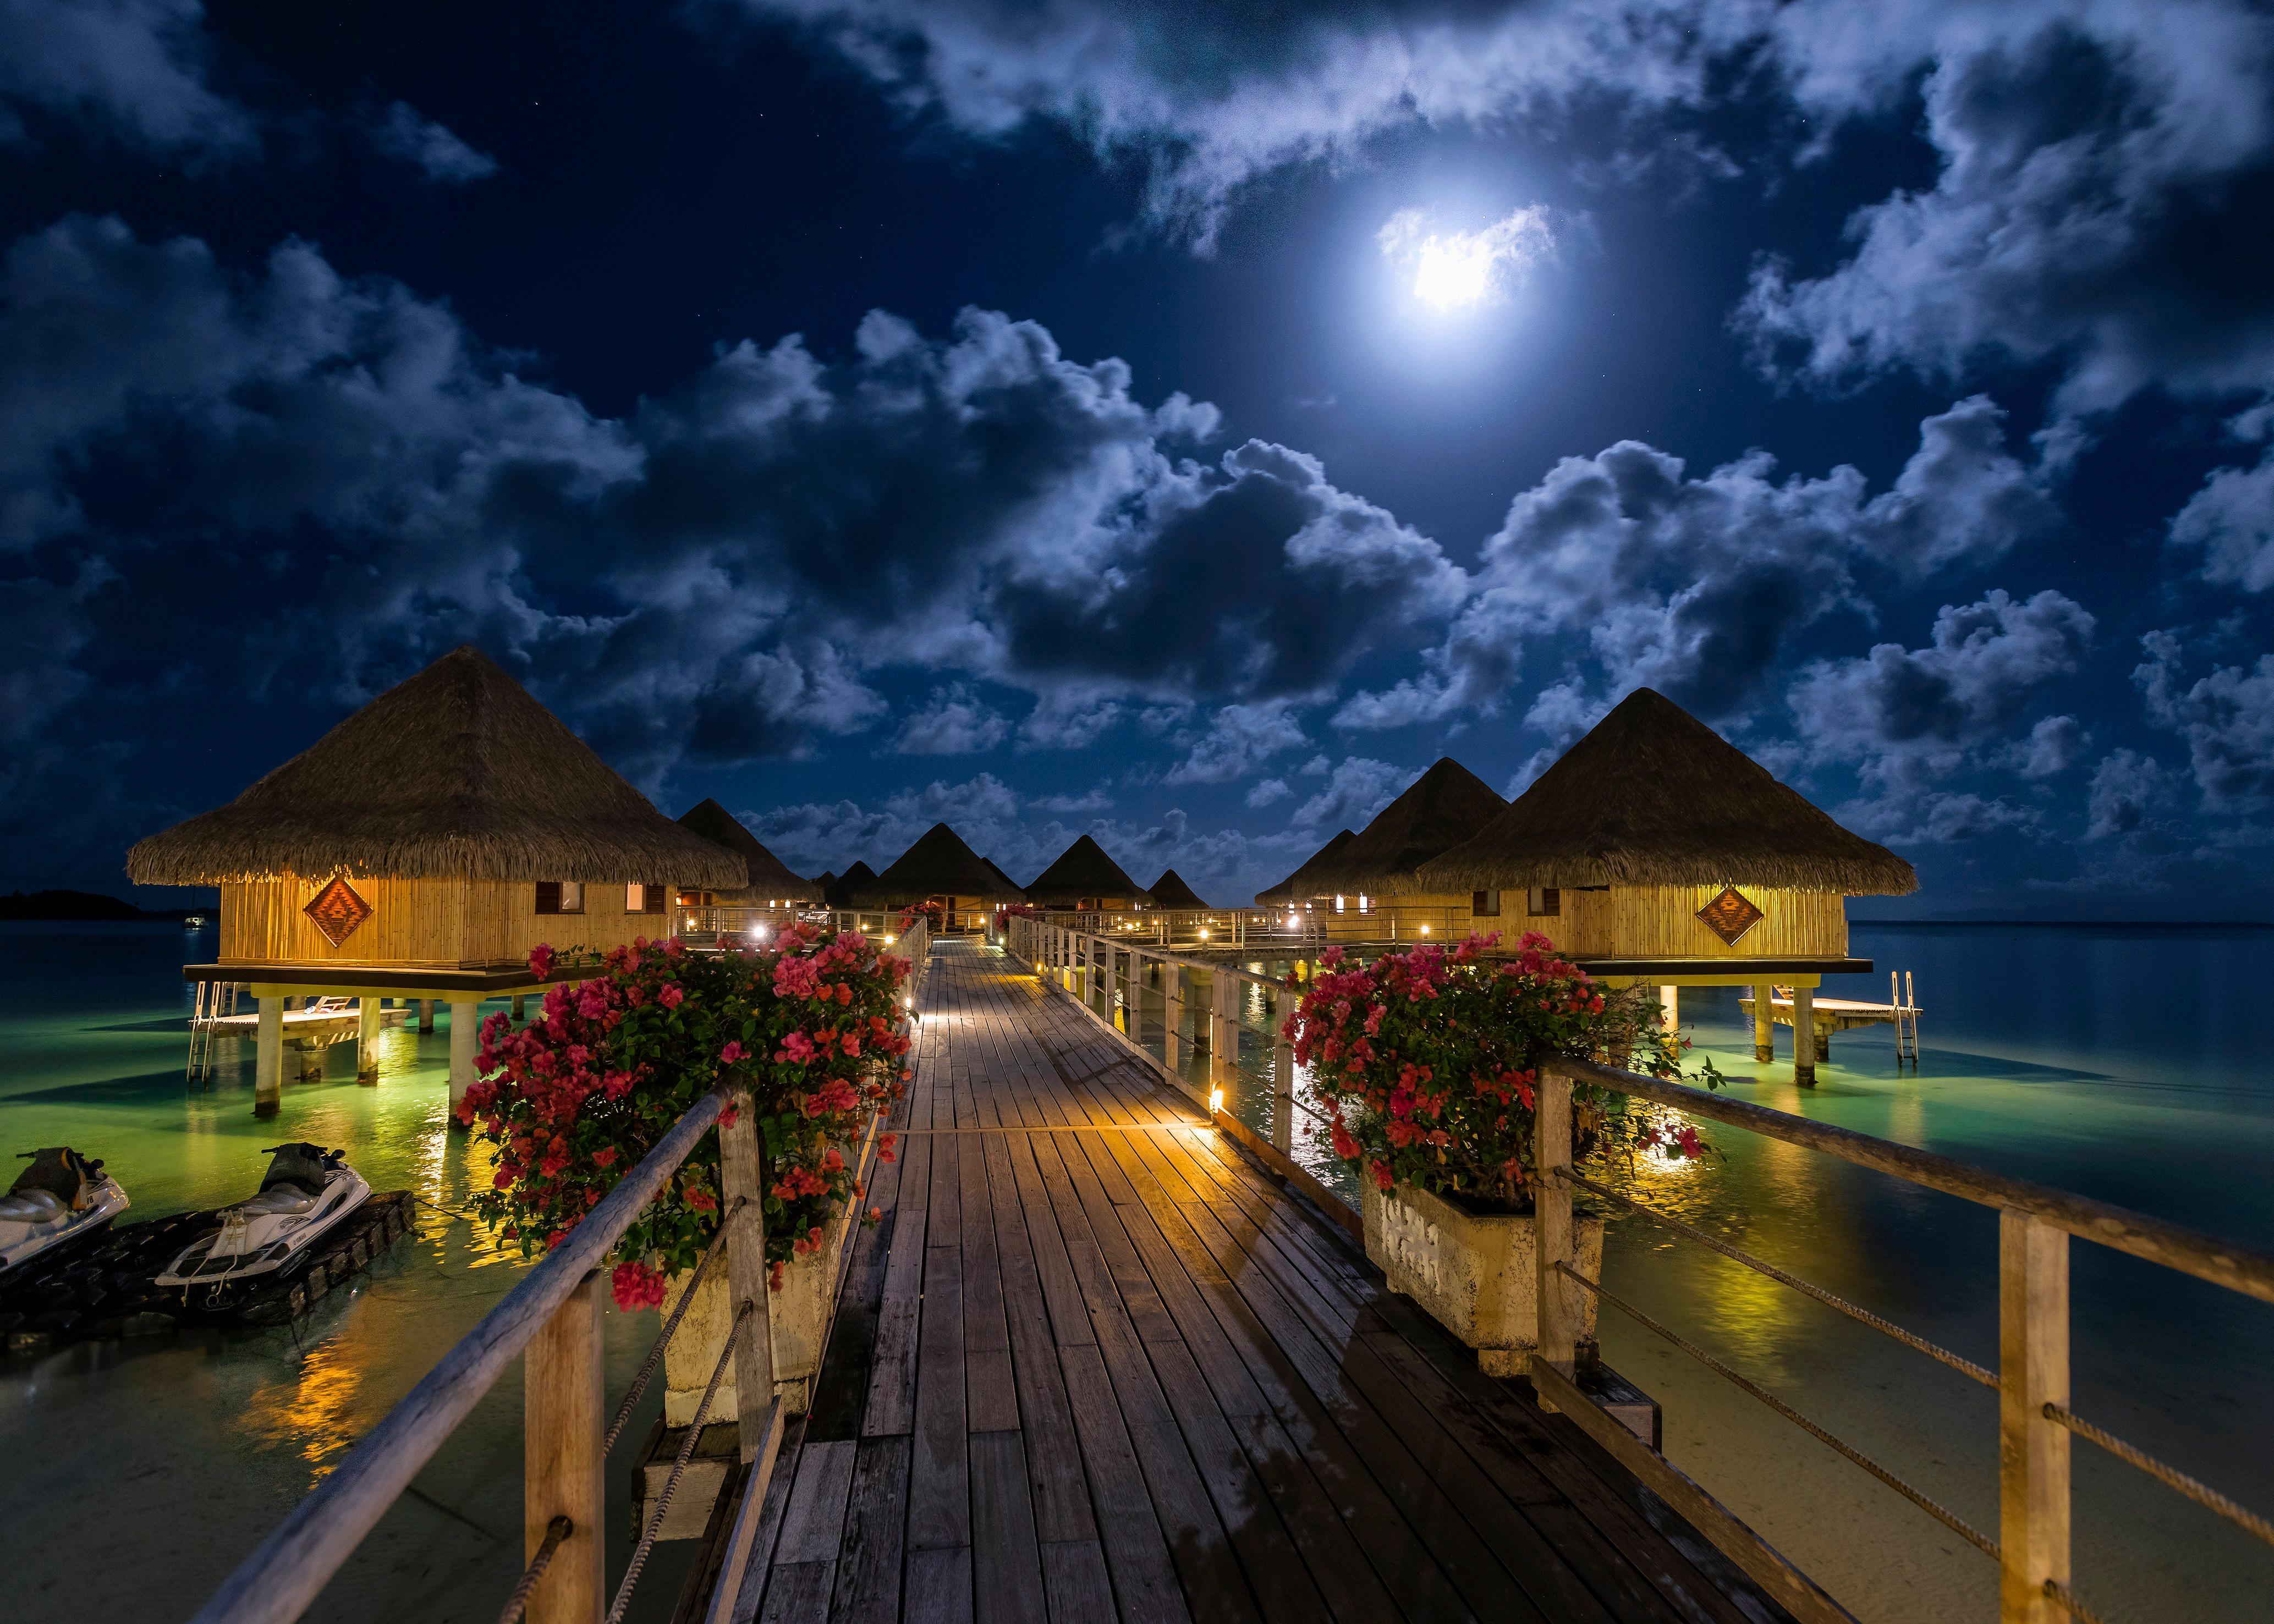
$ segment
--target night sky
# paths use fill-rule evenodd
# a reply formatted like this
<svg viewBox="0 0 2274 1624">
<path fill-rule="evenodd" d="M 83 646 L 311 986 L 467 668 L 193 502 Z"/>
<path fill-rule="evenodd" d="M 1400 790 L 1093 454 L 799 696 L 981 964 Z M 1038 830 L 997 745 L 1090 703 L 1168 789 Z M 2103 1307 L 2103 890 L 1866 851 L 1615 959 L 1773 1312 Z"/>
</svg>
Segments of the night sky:
<svg viewBox="0 0 2274 1624">
<path fill-rule="evenodd" d="M 1087 829 L 1142 882 L 1171 864 L 1214 901 L 1244 900 L 1448 753 L 1511 793 L 1632 687 L 1655 686 L 1921 871 L 1922 894 L 1858 915 L 2247 919 L 2274 904 L 2274 17 L 2239 0 L 1420 5 L 1112 0 L 696 0 L 671 6 L 384 0 L 0 0 L 0 886 L 117 891 L 132 839 L 230 798 L 367 698 L 467 640 L 493 655 L 672 815 L 714 794 L 800 870 L 883 863 L 941 817 L 1022 880 Z"/>
</svg>

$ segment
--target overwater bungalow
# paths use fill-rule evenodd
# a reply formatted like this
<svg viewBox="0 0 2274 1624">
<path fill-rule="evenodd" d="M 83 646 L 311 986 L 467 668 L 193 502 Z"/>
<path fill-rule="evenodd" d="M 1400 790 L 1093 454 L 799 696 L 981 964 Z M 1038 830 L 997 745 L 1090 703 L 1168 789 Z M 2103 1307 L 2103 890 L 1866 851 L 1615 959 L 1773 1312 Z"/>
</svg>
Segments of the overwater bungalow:
<svg viewBox="0 0 2274 1624">
<path fill-rule="evenodd" d="M 944 912 L 939 929 L 947 931 L 982 930 L 997 905 L 1024 899 L 1020 890 L 993 869 L 945 823 L 936 823 L 882 873 L 856 891 L 848 874 L 845 886 L 852 906 L 860 908 L 901 908 L 938 901 Z"/>
<path fill-rule="evenodd" d="M 877 876 L 874 869 L 863 861 L 856 860 L 845 869 L 841 876 L 832 877 L 824 887 L 824 901 L 829 908 L 848 911 L 859 906 L 854 899 L 876 883 Z"/>
<path fill-rule="evenodd" d="M 1172 868 L 1165 870 L 1148 890 L 1155 907 L 1171 912 L 1206 912 L 1210 906 Z"/>
<path fill-rule="evenodd" d="M 998 865 L 990 857 L 983 857 L 982 861 L 1001 885 L 1013 894 L 1008 899 L 1014 901 L 1027 901 L 1025 888 L 1021 887 Z"/>
<path fill-rule="evenodd" d="M 454 1102 L 473 1079 L 478 1005 L 486 998 L 537 989 L 527 961 L 536 945 L 600 951 L 671 931 L 670 900 L 676 888 L 730 889 L 748 883 L 744 861 L 666 818 L 497 665 L 467 644 L 369 703 L 229 803 L 139 842 L 126 865 L 135 883 L 219 886 L 222 897 L 217 959 L 184 966 L 189 981 L 249 983 L 258 1002 L 256 1109 L 272 1112 L 280 1100 L 283 1010 L 288 997 L 352 996 L 361 1000 L 364 1069 L 384 998 L 439 1000 L 450 1005 L 450 1092 Z"/>
<path fill-rule="evenodd" d="M 1025 890 L 1027 901 L 1048 910 L 1126 912 L 1151 901 L 1150 896 L 1116 863 L 1092 836 L 1083 833 Z"/>
<path fill-rule="evenodd" d="M 763 914 L 776 917 L 802 903 L 818 903 L 823 898 L 822 885 L 795 875 L 715 799 L 705 799 L 679 817 L 680 825 L 742 857 L 746 868 L 747 884 L 729 889 L 682 889 L 677 896 L 682 929 L 719 929 L 719 920 L 706 917 L 712 909 L 727 908 L 742 918 Z"/>
<path fill-rule="evenodd" d="M 1644 688 L 1626 697 L 1487 827 L 1387 888 L 1424 894 L 1486 890 L 1510 899 L 1505 926 L 1535 928 L 1591 972 L 1617 982 L 1658 985 L 1671 1024 L 1679 986 L 1751 987 L 1757 1057 L 1769 1058 L 1773 987 L 1788 987 L 1796 1033 L 1814 1031 L 1811 1001 L 1824 974 L 1871 970 L 1871 962 L 1849 957 L 1845 901 L 1851 895 L 1905 895 L 1917 889 L 1913 867 L 1887 849 L 1846 829 L 1704 724 L 1655 691 Z M 1796 1076 L 1812 1083 L 1818 1049 L 1796 1043 Z"/>
<path fill-rule="evenodd" d="M 1448 756 L 1434 763 L 1353 838 L 1316 863 L 1306 876 L 1307 894 L 1290 900 L 1308 912 L 1315 932 L 1329 940 L 1404 942 L 1466 936 L 1472 929 L 1501 929 L 1502 909 L 1498 892 L 1418 890 L 1412 878 L 1419 866 L 1472 837 L 1506 810 L 1508 803 L 1467 769 Z"/>
<path fill-rule="evenodd" d="M 1355 831 L 1344 827 L 1281 882 L 1255 894 L 1254 900 L 1257 906 L 1269 908 L 1284 903 L 1298 903 L 1316 894 L 1312 881 L 1314 875 L 1323 871 L 1324 867 L 1345 846 L 1356 838 Z"/>
</svg>

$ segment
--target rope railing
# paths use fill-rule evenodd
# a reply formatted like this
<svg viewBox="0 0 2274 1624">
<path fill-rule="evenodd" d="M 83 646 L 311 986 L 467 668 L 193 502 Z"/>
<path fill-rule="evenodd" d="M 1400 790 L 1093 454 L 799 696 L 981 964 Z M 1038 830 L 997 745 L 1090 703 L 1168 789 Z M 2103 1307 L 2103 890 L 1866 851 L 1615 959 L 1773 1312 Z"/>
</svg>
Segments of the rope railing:
<svg viewBox="0 0 2274 1624">
<path fill-rule="evenodd" d="M 1855 1304 L 1664 1212 L 1569 1169 L 1560 1169 L 1557 1176 L 1565 1182 L 1648 1217 L 1676 1233 L 1805 1295 L 1994 1389 L 2000 1384 L 1997 1372 L 1926 1340 Z"/>
<path fill-rule="evenodd" d="M 636 1545 L 606 1616 L 606 1624 L 620 1624 L 651 1552 L 668 1514 L 669 1504 L 704 1427 L 704 1420 L 727 1366 L 734 1356 L 745 1326 L 755 1311 L 755 1304 L 746 1301 L 740 1306 L 667 1477 L 657 1495 L 656 1505 Z M 738 1395 L 738 1403 L 754 1404 L 756 1395 Z"/>
<path fill-rule="evenodd" d="M 2065 1427 L 2269 1545 L 2274 1545 L 2274 1524 L 2208 1485 L 2079 1417 L 2064 1407 L 2049 1402 L 2042 1407 L 2045 1417 Z"/>
<path fill-rule="evenodd" d="M 719 1253 L 729 1230 L 730 1221 L 742 1210 L 749 1198 L 739 1196 L 731 1203 L 713 1237 L 698 1261 L 686 1286 L 632 1380 L 603 1440 L 600 1452 L 605 1455 L 610 1453 L 695 1298 L 696 1291 L 714 1258 Z"/>
<path fill-rule="evenodd" d="M 1702 1348 L 1565 1263 L 1557 1263 L 1556 1270 L 1602 1301 L 1608 1303 L 1650 1331 L 1690 1356 L 1893 1489 L 1994 1560 L 2000 1555 L 1999 1545 L 1884 1466 L 1857 1450 Z"/>
<path fill-rule="evenodd" d="M 575 1531 L 575 1522 L 567 1515 L 555 1515 L 548 1523 L 545 1538 L 531 1559 L 501 1612 L 497 1624 L 517 1624 L 525 1613 L 531 1597 L 563 1542 Z"/>
</svg>

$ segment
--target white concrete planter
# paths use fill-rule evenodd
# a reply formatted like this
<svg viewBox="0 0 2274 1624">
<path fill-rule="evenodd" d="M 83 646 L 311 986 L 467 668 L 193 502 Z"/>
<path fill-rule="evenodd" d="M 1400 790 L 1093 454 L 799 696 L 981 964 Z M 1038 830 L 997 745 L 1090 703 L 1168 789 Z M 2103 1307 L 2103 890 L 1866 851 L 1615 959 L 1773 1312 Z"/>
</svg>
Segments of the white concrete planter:
<svg viewBox="0 0 2274 1624">
<path fill-rule="evenodd" d="M 804 1414 L 812 1376 L 817 1373 L 830 1323 L 842 1244 L 849 1231 L 840 1214 L 825 1226 L 823 1250 L 795 1258 L 786 1267 L 782 1289 L 768 1294 L 776 1394 L 783 1399 L 786 1414 Z M 696 1291 L 695 1300 L 665 1353 L 665 1424 L 674 1428 L 690 1424 L 723 1349 L 731 1320 L 727 1271 L 722 1259 L 716 1260 Z M 706 1415 L 706 1422 L 739 1419 L 740 1412 L 734 1366 L 729 1364 Z M 686 1271 L 670 1280 L 660 1311 L 666 1320 L 684 1292 L 693 1271 Z"/>
<path fill-rule="evenodd" d="M 1498 1376 L 1524 1374 L 1525 1358 L 1537 1345 L 1537 1286 L 1534 1219 L 1530 1215 L 1476 1215 L 1433 1193 L 1405 1184 L 1386 1193 L 1364 1179 L 1362 1213 L 1365 1250 L 1368 1259 L 1385 1272 L 1390 1289 L 1411 1297 L 1473 1349 L 1485 1372 Z M 1604 1238 L 1603 1220 L 1574 1216 L 1575 1267 L 1589 1279 L 1600 1279 Z M 1597 1306 L 1591 1293 L 1579 1292 L 1579 1337 L 1593 1337 Z"/>
</svg>

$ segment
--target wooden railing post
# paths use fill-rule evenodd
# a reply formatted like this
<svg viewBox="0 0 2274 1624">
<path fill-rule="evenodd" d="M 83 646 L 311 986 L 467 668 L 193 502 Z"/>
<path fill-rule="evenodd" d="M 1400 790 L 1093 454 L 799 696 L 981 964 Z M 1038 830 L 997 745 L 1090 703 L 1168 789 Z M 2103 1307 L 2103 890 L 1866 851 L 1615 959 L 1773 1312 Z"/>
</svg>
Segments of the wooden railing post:
<svg viewBox="0 0 2274 1624">
<path fill-rule="evenodd" d="M 597 1270 L 588 1274 L 530 1341 L 524 1355 L 524 1560 L 535 1555 L 554 1516 L 567 1516 L 574 1525 L 530 1598 L 526 1615 L 529 1624 L 596 1624 L 605 1605 L 606 1461 L 601 1449 L 606 1425 L 602 1320 L 605 1275 Z"/>
<path fill-rule="evenodd" d="M 727 1248 L 731 1323 L 745 1302 L 755 1307 L 736 1349 L 734 1367 L 742 1460 L 755 1462 L 763 1443 L 760 1425 L 775 1395 L 763 1207 L 763 1175 L 755 1113 L 749 1093 L 735 1092 L 727 1106 L 734 1120 L 720 1124 L 721 1193 L 729 1213 Z"/>
<path fill-rule="evenodd" d="M 1274 992 L 1269 1011 L 1272 1024 L 1274 1109 L 1272 1117 L 1271 1142 L 1280 1152 L 1291 1154 L 1294 1107 L 1294 1045 L 1282 1032 L 1294 996 L 1284 989 Z"/>
<path fill-rule="evenodd" d="M 1166 1068 L 1172 1075 L 1181 1078 L 1183 1071 L 1180 1051 L 1183 1041 L 1184 1000 L 1183 992 L 1185 967 L 1181 961 L 1171 959 L 1163 961 L 1164 1026 L 1163 1059 Z"/>
<path fill-rule="evenodd" d="M 1567 1379 L 1574 1377 L 1578 1314 L 1575 1295 L 1579 1289 L 1559 1272 L 1557 1265 L 1574 1263 L 1572 1190 L 1558 1175 L 1572 1166 L 1571 1084 L 1567 1075 L 1542 1067 L 1536 1080 L 1534 1210 L 1538 1357 Z M 1543 1409 L 1555 1406 L 1542 1398 Z"/>
<path fill-rule="evenodd" d="M 1228 1096 L 1233 1086 L 1237 1060 L 1237 1033 L 1231 1014 L 1231 999 L 1236 982 L 1226 966 L 1219 965 L 1211 968 L 1209 1027 L 1210 1077 L 1212 1086 L 1225 1089 Z"/>
<path fill-rule="evenodd" d="M 2000 1340 L 2000 1624 L 2068 1624 L 2068 1613 L 2044 1592 L 2048 1579 L 2066 1587 L 2070 1580 L 2071 1538 L 2070 1435 L 2067 1429 L 2044 1416 L 2047 1403 L 2067 1408 L 2069 1402 L 2068 1235 L 2034 1215 L 2004 1208 L 1999 1225 Z"/>
</svg>

